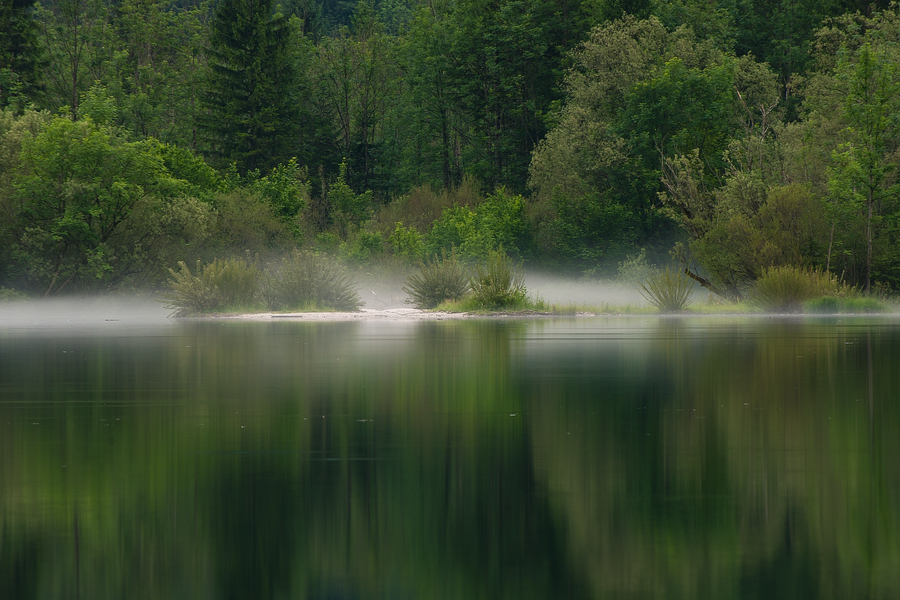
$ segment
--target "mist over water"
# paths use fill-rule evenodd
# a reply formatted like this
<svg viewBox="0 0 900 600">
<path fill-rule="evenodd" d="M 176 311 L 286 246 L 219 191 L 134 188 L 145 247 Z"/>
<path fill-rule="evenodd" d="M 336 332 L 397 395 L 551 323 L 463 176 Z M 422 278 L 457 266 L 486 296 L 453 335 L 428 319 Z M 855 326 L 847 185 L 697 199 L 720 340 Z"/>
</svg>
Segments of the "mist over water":
<svg viewBox="0 0 900 600">
<path fill-rule="evenodd" d="M 584 280 L 562 277 L 550 273 L 540 272 L 533 272 L 526 275 L 526 285 L 529 295 L 540 298 L 551 304 L 582 304 L 599 307 L 606 304 L 642 306 L 648 304 L 635 287 L 608 281 L 598 281 Z"/>
<path fill-rule="evenodd" d="M 625 305 L 644 306 L 648 303 L 640 294 L 637 287 L 610 281 L 582 280 L 541 271 L 526 271 L 525 284 L 529 297 L 539 298 L 551 304 L 566 305 L 570 304 L 600 307 L 607 305 Z M 391 309 L 411 306 L 405 302 L 408 296 L 402 289 L 405 285 L 404 275 L 380 276 L 374 274 L 364 273 L 357 275 L 356 279 L 359 293 L 366 309 Z M 695 288 L 695 303 L 700 298 L 705 299 L 706 293 L 699 294 Z"/>
<path fill-rule="evenodd" d="M 6 330 L 17 327 L 38 328 L 82 328 L 119 323 L 149 325 L 154 324 L 165 324 L 171 311 L 165 308 L 165 303 L 146 296 L 117 295 L 111 296 L 77 297 L 30 300 L 0 303 L 0 329 Z"/>
</svg>

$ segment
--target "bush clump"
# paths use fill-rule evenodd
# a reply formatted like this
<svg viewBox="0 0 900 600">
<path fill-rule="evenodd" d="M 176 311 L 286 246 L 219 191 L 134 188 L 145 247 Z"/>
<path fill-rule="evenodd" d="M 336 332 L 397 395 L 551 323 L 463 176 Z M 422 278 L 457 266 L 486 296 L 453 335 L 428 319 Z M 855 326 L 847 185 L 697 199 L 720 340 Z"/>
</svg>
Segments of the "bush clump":
<svg viewBox="0 0 900 600">
<path fill-rule="evenodd" d="M 171 277 L 168 281 L 171 290 L 163 297 L 168 303 L 167 308 L 175 310 L 174 316 L 186 316 L 217 311 L 242 310 L 254 308 L 258 298 L 260 271 L 257 263 L 243 259 L 216 259 L 211 263 L 204 265 L 198 260 L 195 275 L 183 261 L 178 262 L 179 270 L 168 269 Z"/>
<path fill-rule="evenodd" d="M 825 298 L 834 298 L 840 304 L 843 299 L 853 295 L 853 290 L 847 286 L 840 283 L 836 276 L 829 273 L 792 266 L 783 266 L 764 269 L 762 276 L 758 278 L 750 300 L 763 310 L 770 312 L 787 313 L 800 312 L 803 308 L 804 303 L 816 298 L 822 298 L 822 305 L 814 308 L 823 311 L 834 307 L 834 301 Z"/>
<path fill-rule="evenodd" d="M 269 310 L 308 309 L 314 307 L 350 311 L 358 310 L 362 303 L 352 278 L 341 265 L 325 256 L 314 252 L 295 250 L 289 257 L 283 260 L 279 267 L 267 273 L 263 295 Z"/>
<path fill-rule="evenodd" d="M 459 300 L 469 291 L 469 282 L 465 271 L 453 251 L 448 257 L 446 252 L 442 251 L 440 260 L 436 256 L 431 259 L 420 262 L 419 272 L 412 275 L 406 280 L 406 285 L 403 289 L 410 297 L 408 302 L 425 309 L 433 308 L 447 300 Z"/>
<path fill-rule="evenodd" d="M 819 314 L 835 314 L 848 313 L 865 314 L 885 312 L 887 308 L 886 304 L 876 298 L 859 296 L 854 294 L 846 297 L 826 296 L 815 298 L 803 303 L 803 311 L 808 313 Z"/>
<path fill-rule="evenodd" d="M 524 283 L 524 271 L 522 263 L 516 264 L 501 250 L 489 252 L 486 261 L 476 265 L 469 281 L 472 292 L 472 299 L 480 308 L 489 309 L 499 309 L 510 308 L 523 305 L 526 301 L 526 289 Z"/>
<path fill-rule="evenodd" d="M 693 281 L 685 274 L 679 270 L 671 270 L 668 266 L 664 271 L 651 275 L 640 287 L 640 293 L 647 301 L 661 312 L 665 313 L 680 312 L 689 304 L 693 286 Z"/>
</svg>

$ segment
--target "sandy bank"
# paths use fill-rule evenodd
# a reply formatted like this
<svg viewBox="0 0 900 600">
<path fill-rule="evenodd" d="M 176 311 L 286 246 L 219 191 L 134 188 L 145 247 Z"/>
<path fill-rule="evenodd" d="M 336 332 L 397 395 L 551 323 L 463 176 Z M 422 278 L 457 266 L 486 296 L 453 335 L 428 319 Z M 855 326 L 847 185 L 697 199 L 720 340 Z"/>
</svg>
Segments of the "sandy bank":
<svg viewBox="0 0 900 600">
<path fill-rule="evenodd" d="M 399 322 L 462 319 L 471 318 L 468 313 L 459 313 L 435 312 L 411 308 L 377 309 L 364 308 L 356 312 L 317 312 L 295 313 L 255 313 L 231 315 L 220 315 L 216 318 L 247 320 L 283 320 L 306 321 L 352 321 L 357 320 Z"/>
</svg>

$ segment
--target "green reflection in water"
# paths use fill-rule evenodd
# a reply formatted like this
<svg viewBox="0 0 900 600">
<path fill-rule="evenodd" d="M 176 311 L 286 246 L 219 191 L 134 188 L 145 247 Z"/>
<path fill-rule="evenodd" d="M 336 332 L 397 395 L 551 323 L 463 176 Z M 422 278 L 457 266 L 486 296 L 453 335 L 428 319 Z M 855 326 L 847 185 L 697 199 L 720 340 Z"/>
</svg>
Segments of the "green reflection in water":
<svg viewBox="0 0 900 600">
<path fill-rule="evenodd" d="M 0 598 L 900 598 L 900 372 L 900 326 L 887 319 L 593 319 L 589 320 L 433 322 L 411 324 L 190 322 L 135 329 L 0 335 Z"/>
</svg>

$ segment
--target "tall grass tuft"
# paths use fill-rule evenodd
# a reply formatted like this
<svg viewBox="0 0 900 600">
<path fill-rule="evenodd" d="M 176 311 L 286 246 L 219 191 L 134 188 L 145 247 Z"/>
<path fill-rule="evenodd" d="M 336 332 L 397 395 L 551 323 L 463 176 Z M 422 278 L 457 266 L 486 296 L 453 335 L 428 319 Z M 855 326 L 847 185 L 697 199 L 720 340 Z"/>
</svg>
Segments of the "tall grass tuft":
<svg viewBox="0 0 900 600">
<path fill-rule="evenodd" d="M 174 316 L 186 316 L 217 311 L 244 310 L 253 308 L 257 301 L 261 274 L 257 263 L 244 259 L 216 259 L 211 263 L 204 265 L 198 260 L 195 275 L 184 262 L 178 262 L 179 270 L 168 269 L 171 277 L 168 281 L 170 289 L 164 297 L 168 303 L 167 308 L 174 309 Z"/>
<path fill-rule="evenodd" d="M 448 256 L 446 251 L 442 251 L 440 260 L 436 256 L 420 263 L 419 271 L 406 279 L 406 287 L 401 288 L 410 296 L 408 302 L 425 309 L 433 308 L 447 300 L 459 300 L 469 291 L 469 281 L 464 269 L 453 252 Z"/>
<path fill-rule="evenodd" d="M 800 312 L 804 304 L 814 298 L 832 297 L 840 301 L 854 295 L 854 290 L 848 286 L 844 285 L 832 274 L 816 270 L 809 270 L 793 266 L 770 267 L 764 270 L 751 295 L 751 301 L 762 309 L 769 312 L 787 313 Z M 822 310 L 834 308 L 834 302 L 824 299 L 817 308 Z"/>
<path fill-rule="evenodd" d="M 362 303 L 352 278 L 342 266 L 326 256 L 309 251 L 295 250 L 290 256 L 283 260 L 279 267 L 267 273 L 263 296 L 269 309 L 275 310 L 307 309 L 312 307 L 329 308 L 334 310 L 357 311 Z"/>
<path fill-rule="evenodd" d="M 510 308 L 522 305 L 526 302 L 526 289 L 524 283 L 524 270 L 521 262 L 516 265 L 502 250 L 489 252 L 485 262 L 476 265 L 469 281 L 472 292 L 472 300 L 480 307 L 484 309 L 499 309 Z"/>
<path fill-rule="evenodd" d="M 671 270 L 668 266 L 664 271 L 651 275 L 640 287 L 640 293 L 647 301 L 661 312 L 666 313 L 680 312 L 689 305 L 693 286 L 693 281 L 685 274 L 679 270 Z"/>
</svg>

